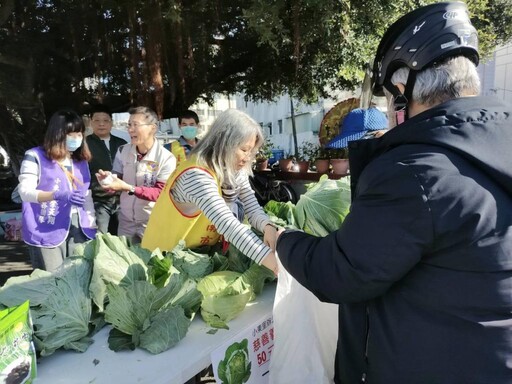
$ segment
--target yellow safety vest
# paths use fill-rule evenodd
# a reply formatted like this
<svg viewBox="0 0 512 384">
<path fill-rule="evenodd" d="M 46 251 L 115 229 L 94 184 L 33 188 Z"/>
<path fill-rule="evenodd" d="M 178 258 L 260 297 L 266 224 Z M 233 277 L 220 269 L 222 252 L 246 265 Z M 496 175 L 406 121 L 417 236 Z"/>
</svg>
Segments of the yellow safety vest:
<svg viewBox="0 0 512 384">
<path fill-rule="evenodd" d="M 185 148 L 180 144 L 179 139 L 175 141 L 171 142 L 171 149 L 170 147 L 172 154 L 176 157 L 177 163 L 177 165 L 186 160 L 186 155 Z"/>
<path fill-rule="evenodd" d="M 180 208 L 182 205 L 174 200 L 170 192 L 176 180 L 182 173 L 191 168 L 199 168 L 206 171 L 213 176 L 218 186 L 219 194 L 221 194 L 221 189 L 215 174 L 210 169 L 198 166 L 194 158 L 185 161 L 180 164 L 169 178 L 154 207 L 148 222 L 142 241 L 141 246 L 152 251 L 157 248 L 163 251 L 171 250 L 177 245 L 180 240 L 185 240 L 187 248 L 194 248 L 205 245 L 213 245 L 219 241 L 220 235 L 214 226 L 199 209 L 191 213 L 184 213 Z"/>
</svg>

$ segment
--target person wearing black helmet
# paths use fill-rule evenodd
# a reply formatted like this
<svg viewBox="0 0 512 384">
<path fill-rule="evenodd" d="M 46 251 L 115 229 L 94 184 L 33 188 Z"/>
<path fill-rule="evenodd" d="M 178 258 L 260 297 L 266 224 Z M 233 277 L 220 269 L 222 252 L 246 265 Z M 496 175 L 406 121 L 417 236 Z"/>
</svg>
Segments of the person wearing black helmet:
<svg viewBox="0 0 512 384">
<path fill-rule="evenodd" d="M 479 58 L 476 32 L 471 23 L 464 2 L 444 2 L 421 7 L 399 19 L 386 32 L 377 50 L 372 80 L 374 92 L 386 94 L 389 104 L 390 129 L 382 138 L 349 142 L 352 189 L 352 208 L 340 229 L 322 239 L 297 231 L 286 231 L 278 237 L 277 252 L 284 268 L 322 301 L 339 304 L 339 331 L 334 382 L 339 383 L 366 383 L 377 384 L 402 383 L 426 384 L 439 383 L 512 383 L 512 167 L 512 106 L 494 98 L 478 96 L 480 84 L 476 68 Z"/>
</svg>

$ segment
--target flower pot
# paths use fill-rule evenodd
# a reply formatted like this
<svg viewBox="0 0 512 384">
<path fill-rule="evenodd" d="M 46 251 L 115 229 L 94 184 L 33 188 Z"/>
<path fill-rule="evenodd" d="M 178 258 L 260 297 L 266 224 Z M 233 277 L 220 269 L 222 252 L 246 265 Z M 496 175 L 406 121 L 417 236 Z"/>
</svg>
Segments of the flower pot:
<svg viewBox="0 0 512 384">
<path fill-rule="evenodd" d="M 268 159 L 266 160 L 256 162 L 255 166 L 255 170 L 258 171 L 262 171 L 267 169 L 268 167 Z"/>
<path fill-rule="evenodd" d="M 288 172 L 293 172 L 294 170 L 294 164 L 295 166 L 293 159 L 280 159 L 279 162 L 279 168 L 281 171 Z"/>
<path fill-rule="evenodd" d="M 298 172 L 303 173 L 307 173 L 309 169 L 309 162 L 307 161 L 299 161 L 297 162 L 298 168 Z"/>
<path fill-rule="evenodd" d="M 348 159 L 331 159 L 330 162 L 332 166 L 333 172 L 335 174 L 341 175 L 345 175 L 348 174 L 349 166 L 349 164 Z"/>
<path fill-rule="evenodd" d="M 329 169 L 329 160 L 327 159 L 319 159 L 315 161 L 315 163 L 316 171 L 319 173 L 327 173 Z"/>
</svg>

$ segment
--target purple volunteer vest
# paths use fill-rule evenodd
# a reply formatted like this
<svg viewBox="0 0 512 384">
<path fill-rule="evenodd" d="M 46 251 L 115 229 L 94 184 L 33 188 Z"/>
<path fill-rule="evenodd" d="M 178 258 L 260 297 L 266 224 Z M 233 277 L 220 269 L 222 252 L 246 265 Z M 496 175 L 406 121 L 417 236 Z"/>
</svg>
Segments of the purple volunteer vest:
<svg viewBox="0 0 512 384">
<path fill-rule="evenodd" d="M 48 202 L 36 203 L 22 202 L 22 215 L 23 221 L 22 230 L 23 240 L 30 245 L 42 247 L 55 247 L 65 241 L 68 235 L 71 222 L 71 204 L 53 200 Z M 37 189 L 45 191 L 65 190 L 70 191 L 71 187 L 64 172 L 56 161 L 48 159 L 41 147 L 33 148 L 37 156 L 37 160 L 39 164 L 39 181 Z M 73 175 L 83 184 L 76 187 L 85 192 L 90 186 L 90 174 L 87 161 L 73 161 Z M 95 237 L 96 228 L 92 227 L 92 220 L 82 207 L 78 207 L 79 220 L 81 229 L 85 236 L 91 239 Z"/>
</svg>

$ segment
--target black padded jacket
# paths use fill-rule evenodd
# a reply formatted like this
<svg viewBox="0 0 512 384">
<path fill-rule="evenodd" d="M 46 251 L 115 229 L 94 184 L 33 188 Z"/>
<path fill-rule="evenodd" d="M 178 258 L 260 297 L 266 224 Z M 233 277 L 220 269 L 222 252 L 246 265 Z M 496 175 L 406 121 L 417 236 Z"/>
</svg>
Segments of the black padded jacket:
<svg viewBox="0 0 512 384">
<path fill-rule="evenodd" d="M 323 301 L 339 304 L 339 332 L 335 383 L 399 384 L 512 383 L 512 106 L 489 97 L 472 97 L 452 100 L 425 111 L 391 130 L 379 139 L 358 141 L 350 143 L 350 164 L 353 196 L 350 212 L 340 229 L 324 238 L 319 238 L 300 232 L 286 231 L 278 240 L 277 251 L 284 266 L 297 280 Z"/>
</svg>

